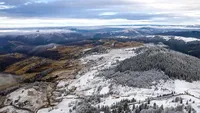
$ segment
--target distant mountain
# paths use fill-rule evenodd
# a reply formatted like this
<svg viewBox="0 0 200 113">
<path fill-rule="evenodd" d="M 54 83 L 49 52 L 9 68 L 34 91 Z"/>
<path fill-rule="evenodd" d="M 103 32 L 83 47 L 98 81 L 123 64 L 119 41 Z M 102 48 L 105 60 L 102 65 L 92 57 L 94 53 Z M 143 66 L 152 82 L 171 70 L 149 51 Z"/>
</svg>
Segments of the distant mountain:
<svg viewBox="0 0 200 113">
<path fill-rule="evenodd" d="M 115 36 L 136 36 L 141 35 L 141 33 L 134 29 L 126 29 L 117 31 L 106 32 L 98 33 L 93 36 L 95 38 L 109 38 Z"/>
<path fill-rule="evenodd" d="M 43 45 L 53 43 L 62 44 L 72 41 L 81 40 L 85 38 L 87 38 L 78 33 L 44 33 L 46 34 L 34 33 L 36 34 L 32 34 L 18 35 L 14 35 L 7 37 L 5 38 L 7 39 L 10 41 L 18 41 L 31 45 Z M 3 37 L 1 38 L 3 38 L 6 39 Z"/>
<path fill-rule="evenodd" d="M 61 33 L 34 33 L 28 34 L 16 35 L 18 34 L 10 35 L 1 35 L 0 38 L 0 54 L 16 52 L 25 53 L 31 53 L 32 49 L 38 48 L 37 46 L 41 46 L 40 49 L 42 44 L 44 47 L 45 48 L 49 48 L 49 45 L 48 47 L 44 45 L 48 45 L 53 43 L 55 44 L 59 44 L 70 45 L 76 42 L 77 42 L 91 38 L 89 37 L 83 36 L 82 34 L 78 33 L 65 33 L 59 32 Z"/>
<path fill-rule="evenodd" d="M 53 44 L 70 45 L 81 45 L 88 44 L 92 43 L 97 45 L 102 42 L 95 41 L 101 39 L 113 39 L 123 41 L 137 41 L 147 43 L 158 43 L 162 42 L 164 44 L 169 46 L 169 48 L 178 51 L 195 56 L 200 58 L 200 52 L 199 48 L 200 42 L 200 31 L 194 29 L 193 27 L 189 29 L 188 27 L 181 26 L 181 28 L 177 28 L 174 25 L 172 28 L 164 26 L 155 26 L 151 27 L 145 26 L 141 27 L 131 28 L 131 26 L 117 27 L 101 27 L 79 28 L 62 28 L 50 29 L 52 28 L 38 29 L 36 32 L 36 29 L 31 29 L 9 30 L 13 32 L 9 34 L 6 30 L 6 35 L 0 34 L 0 54 L 12 53 L 13 52 L 25 53 L 31 55 L 42 56 L 51 55 L 55 53 L 55 51 L 46 51 L 47 50 L 53 48 L 49 45 Z M 42 54 L 45 51 L 46 55 Z"/>
</svg>

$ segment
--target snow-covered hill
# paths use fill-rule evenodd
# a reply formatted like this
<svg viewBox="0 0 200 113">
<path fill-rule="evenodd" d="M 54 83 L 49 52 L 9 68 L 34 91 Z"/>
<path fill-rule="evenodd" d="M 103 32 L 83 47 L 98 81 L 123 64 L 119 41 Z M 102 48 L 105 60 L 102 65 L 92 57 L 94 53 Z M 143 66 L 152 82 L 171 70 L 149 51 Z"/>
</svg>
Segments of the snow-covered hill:
<svg viewBox="0 0 200 113">
<path fill-rule="evenodd" d="M 82 63 L 87 65 L 84 70 L 83 70 L 77 75 L 77 79 L 68 81 L 60 81 L 57 86 L 60 89 L 66 90 L 68 93 L 68 95 L 62 95 L 63 101 L 53 108 L 47 108 L 39 110 L 38 113 L 47 113 L 45 112 L 54 113 L 61 113 L 69 111 L 75 113 L 76 110 L 72 108 L 77 105 L 77 103 L 81 101 L 85 98 L 91 98 L 94 96 L 99 96 L 99 101 L 90 103 L 91 105 L 96 107 L 101 106 L 110 106 L 110 107 L 116 103 L 121 101 L 125 99 L 132 100 L 133 98 L 136 99 L 135 105 L 138 105 L 143 102 L 145 103 L 149 98 L 152 102 L 151 101 L 152 107 L 155 102 L 159 106 L 163 105 L 164 108 L 169 107 L 174 107 L 188 103 L 190 105 L 197 111 L 200 111 L 199 107 L 200 103 L 198 91 L 200 91 L 200 81 L 191 83 L 185 81 L 168 79 L 169 80 L 161 80 L 157 83 L 153 82 L 153 85 L 149 88 L 143 88 L 131 87 L 124 85 L 115 83 L 110 80 L 98 75 L 102 70 L 110 68 L 117 65 L 121 61 L 126 59 L 137 55 L 135 52 L 136 48 L 129 48 L 127 49 L 116 49 L 104 54 L 100 54 L 87 56 L 81 59 Z M 177 102 L 172 102 L 178 97 L 183 98 L 183 103 L 181 104 Z M 134 103 L 129 103 L 132 104 Z"/>
<path fill-rule="evenodd" d="M 41 91 L 42 87 L 38 87 L 38 85 L 34 85 L 34 87 L 28 87 L 22 88 L 8 95 L 5 104 L 9 102 L 13 103 L 12 105 L 16 106 L 20 103 L 26 103 L 21 105 L 23 107 L 27 109 L 19 109 L 17 110 L 23 113 L 31 112 L 31 110 L 35 110 L 39 113 L 88 113 L 84 111 L 87 109 L 93 109 L 94 111 L 98 108 L 104 106 L 111 107 L 108 109 L 114 109 L 113 106 L 117 103 L 122 101 L 126 99 L 131 101 L 127 103 L 128 107 L 132 108 L 134 104 L 137 110 L 141 104 L 148 104 L 148 106 L 153 106 L 157 109 L 155 106 L 163 106 L 164 111 L 168 108 L 173 111 L 171 107 L 175 108 L 181 106 L 189 107 L 190 106 L 192 111 L 200 112 L 200 81 L 196 81 L 190 83 L 183 80 L 173 79 L 168 78 L 163 80 L 161 79 L 156 82 L 152 82 L 150 87 L 140 87 L 128 86 L 124 84 L 113 82 L 112 78 L 109 79 L 105 77 L 98 75 L 104 70 L 108 70 L 118 65 L 122 61 L 128 58 L 137 56 L 141 52 L 138 52 L 138 48 L 142 47 L 138 47 L 136 48 L 132 48 L 110 49 L 107 52 L 103 53 L 88 54 L 87 56 L 80 58 L 80 62 L 85 66 L 79 72 L 74 79 L 57 81 L 57 85 L 53 89 L 48 84 L 43 86 L 50 90 Z M 17 109 L 12 106 L 8 106 L 1 109 L 0 108 L 0 112 L 7 110 L 5 109 L 10 109 L 6 112 L 11 113 L 9 112 Z M 156 46 L 154 45 L 143 45 L 149 48 Z M 183 112 L 188 112 L 188 109 L 183 109 L 182 113 Z M 42 101 L 47 103 L 46 105 L 42 104 Z M 100 110 L 99 113 L 106 113 L 104 112 Z M 41 89 L 36 91 L 35 88 Z"/>
</svg>

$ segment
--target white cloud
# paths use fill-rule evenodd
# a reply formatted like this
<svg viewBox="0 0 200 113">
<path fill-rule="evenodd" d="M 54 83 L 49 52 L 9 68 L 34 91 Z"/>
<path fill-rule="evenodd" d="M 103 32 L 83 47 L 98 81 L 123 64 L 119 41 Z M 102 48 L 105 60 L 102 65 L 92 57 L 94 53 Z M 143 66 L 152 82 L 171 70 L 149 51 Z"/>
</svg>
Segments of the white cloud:
<svg viewBox="0 0 200 113">
<path fill-rule="evenodd" d="M 38 3 L 48 3 L 50 1 L 46 0 L 36 0 L 33 2 Z"/>
<path fill-rule="evenodd" d="M 4 2 L 0 2 L 0 5 L 4 5 L 6 3 Z"/>
<path fill-rule="evenodd" d="M 166 10 L 186 10 L 199 9 L 200 7 L 199 8 L 200 4 L 200 1 L 198 0 L 123 0 L 127 2 L 128 2 L 133 5 L 133 4 L 137 3 L 144 6 L 144 7 L 148 8 Z"/>
<path fill-rule="evenodd" d="M 3 9 L 7 9 L 14 8 L 16 6 L 10 5 L 6 5 L 5 2 L 0 2 L 0 10 Z"/>
<path fill-rule="evenodd" d="M 119 14 L 116 12 L 104 12 L 99 14 L 101 16 L 109 16 Z"/>
<path fill-rule="evenodd" d="M 0 11 L 2 9 L 6 9 L 15 8 L 15 6 L 3 5 L 0 4 Z"/>
<path fill-rule="evenodd" d="M 25 5 L 33 4 L 30 2 L 26 2 L 26 3 L 23 4 Z"/>
<path fill-rule="evenodd" d="M 171 22 L 166 22 L 167 18 L 153 18 L 149 20 L 137 20 L 119 19 L 85 19 L 67 18 L 54 19 L 44 18 L 28 18 L 26 19 L 18 18 L 0 17 L 0 28 L 13 28 L 32 27 L 55 27 L 74 26 L 93 26 L 112 25 L 131 25 L 142 24 L 140 25 L 150 24 L 167 25 L 171 24 L 184 25 L 190 25 L 195 23 L 191 23 L 191 21 L 181 22 L 183 23 Z M 200 22 L 200 20 L 197 21 Z"/>
<path fill-rule="evenodd" d="M 76 19 L 72 18 L 62 19 L 46 19 L 42 18 L 38 19 L 39 18 L 27 19 L 17 19 L 5 17 L 1 17 L 3 18 L 0 18 L 0 28 L 12 28 L 29 27 L 49 27 L 66 26 L 93 26 L 110 25 L 120 25 L 124 24 L 128 25 L 139 24 L 149 24 L 150 21 L 148 20 L 142 20 L 136 21 L 136 20 L 118 19 Z"/>
<path fill-rule="evenodd" d="M 12 9 L 7 12 L 0 12 L 1 16 L 7 16 L 11 17 L 0 21 L 0 27 L 14 27 L 49 26 L 81 26 L 101 25 L 138 24 L 198 24 L 200 19 L 200 0 L 84 0 L 84 3 L 80 0 L 2 0 L 5 2 L 0 2 L 0 9 Z M 20 1 L 24 1 L 25 2 L 20 2 L 20 7 L 13 9 L 16 6 L 12 6 L 6 5 L 10 2 L 13 5 Z M 20 19 L 17 17 L 25 17 L 28 19 Z M 58 18 L 60 17 L 60 19 L 51 19 L 55 17 Z M 46 16 L 46 19 L 41 18 Z M 110 19 L 104 19 L 108 17 Z"/>
<path fill-rule="evenodd" d="M 115 11 L 120 12 L 120 11 L 125 12 L 143 12 L 156 14 L 157 13 L 164 14 L 166 13 L 171 15 L 174 16 L 182 16 L 194 18 L 196 17 L 200 17 L 199 15 L 200 11 L 200 0 L 120 0 L 124 2 L 120 5 L 109 7 Z M 165 13 L 163 13 L 164 11 Z"/>
</svg>

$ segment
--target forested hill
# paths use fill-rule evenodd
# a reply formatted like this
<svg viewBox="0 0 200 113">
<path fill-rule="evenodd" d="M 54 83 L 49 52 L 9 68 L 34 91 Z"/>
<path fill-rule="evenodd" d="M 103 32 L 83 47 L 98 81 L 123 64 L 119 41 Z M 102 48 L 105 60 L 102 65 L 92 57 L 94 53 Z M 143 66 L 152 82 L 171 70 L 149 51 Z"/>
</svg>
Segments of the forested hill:
<svg viewBox="0 0 200 113">
<path fill-rule="evenodd" d="M 146 71 L 154 69 L 160 70 L 162 71 L 171 78 L 176 78 L 189 81 L 199 80 L 200 78 L 200 60 L 197 58 L 184 54 L 170 50 L 164 48 L 154 47 L 149 49 L 135 57 L 130 58 L 125 60 L 118 65 L 115 71 L 125 72 L 126 71 Z"/>
</svg>

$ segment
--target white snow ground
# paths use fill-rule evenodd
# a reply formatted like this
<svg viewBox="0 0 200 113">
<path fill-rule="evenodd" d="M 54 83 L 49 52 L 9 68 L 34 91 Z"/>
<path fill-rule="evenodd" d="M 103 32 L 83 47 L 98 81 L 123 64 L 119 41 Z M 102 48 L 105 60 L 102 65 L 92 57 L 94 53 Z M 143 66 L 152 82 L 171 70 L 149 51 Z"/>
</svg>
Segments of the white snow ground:
<svg viewBox="0 0 200 113">
<path fill-rule="evenodd" d="M 41 92 L 36 90 L 37 89 L 31 88 L 22 88 L 13 92 L 8 95 L 7 94 L 7 98 L 5 102 L 3 103 L 6 105 L 11 105 L 11 104 L 19 107 L 21 103 L 28 103 L 21 106 L 21 107 L 32 110 L 33 111 L 37 110 L 37 109 L 42 107 L 43 106 L 47 104 L 47 100 L 46 95 Z"/>
<path fill-rule="evenodd" d="M 14 107 L 10 106 L 5 106 L 7 107 L 2 107 L 4 108 L 0 109 L 0 113 L 31 113 L 29 111 L 21 110 L 16 110 Z"/>
</svg>

